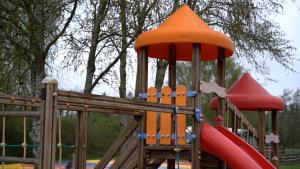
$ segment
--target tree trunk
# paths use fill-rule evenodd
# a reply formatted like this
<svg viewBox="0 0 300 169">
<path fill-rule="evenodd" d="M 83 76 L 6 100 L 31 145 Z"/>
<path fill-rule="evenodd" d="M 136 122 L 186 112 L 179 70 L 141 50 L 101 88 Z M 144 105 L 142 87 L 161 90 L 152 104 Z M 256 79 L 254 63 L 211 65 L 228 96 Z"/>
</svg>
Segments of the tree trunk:
<svg viewBox="0 0 300 169">
<path fill-rule="evenodd" d="M 126 98 L 126 62 L 127 50 L 126 52 L 127 44 L 127 31 L 128 31 L 126 23 L 126 0 L 121 0 L 120 3 L 120 13 L 121 31 L 122 35 L 121 44 L 121 51 L 125 51 L 121 54 L 120 61 L 120 80 L 119 93 L 121 98 Z"/>
<path fill-rule="evenodd" d="M 100 1 L 100 3 L 98 7 L 97 12 L 95 16 L 91 38 L 91 42 L 90 50 L 88 58 L 87 68 L 85 84 L 84 91 L 86 93 L 91 93 L 93 89 L 92 87 L 94 76 L 96 69 L 95 63 L 96 61 L 96 55 L 97 47 L 99 42 L 98 37 L 99 39 L 100 28 L 101 22 L 102 24 L 103 17 L 105 14 L 106 9 L 108 4 L 108 1 L 106 0 L 102 0 L 104 1 Z"/>
<path fill-rule="evenodd" d="M 139 73 L 142 73 L 140 72 L 139 71 L 141 66 L 140 64 L 141 60 L 140 62 L 141 59 L 138 55 L 137 57 L 137 69 L 136 78 L 135 89 L 134 98 L 137 99 L 138 99 L 139 93 L 141 92 L 139 87 L 137 87 L 141 85 L 140 84 L 141 81 Z"/>
<path fill-rule="evenodd" d="M 156 87 L 158 91 L 160 91 L 163 85 L 165 75 L 167 67 L 168 67 L 168 62 L 167 62 L 163 60 L 159 59 L 157 62 L 157 68 L 155 82 L 155 87 Z"/>
<path fill-rule="evenodd" d="M 42 89 L 42 81 L 45 77 L 46 73 L 45 72 L 45 67 L 46 57 L 44 54 L 40 54 L 39 56 L 38 52 L 34 58 L 35 58 L 31 69 L 31 90 L 33 96 L 37 97 L 41 97 Z M 33 143 L 33 145 L 40 145 L 40 119 L 38 118 L 32 118 L 32 126 L 31 130 L 29 134 L 31 139 Z M 34 148 L 33 151 L 33 155 L 35 158 L 39 157 L 39 148 Z M 36 165 L 35 168 L 37 167 Z"/>
</svg>

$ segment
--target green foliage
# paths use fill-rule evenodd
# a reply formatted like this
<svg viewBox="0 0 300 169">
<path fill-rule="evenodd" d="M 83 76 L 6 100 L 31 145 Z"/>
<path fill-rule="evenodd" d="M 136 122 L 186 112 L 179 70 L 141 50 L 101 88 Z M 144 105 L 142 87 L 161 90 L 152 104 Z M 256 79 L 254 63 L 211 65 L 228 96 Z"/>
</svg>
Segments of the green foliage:
<svg viewBox="0 0 300 169">
<path fill-rule="evenodd" d="M 280 165 L 280 168 L 283 169 L 299 169 L 300 168 L 300 164 L 298 163 L 294 164 L 284 164 Z"/>
<path fill-rule="evenodd" d="M 121 130 L 120 117 L 121 116 L 114 115 L 110 115 L 95 113 L 89 113 L 88 122 L 88 134 L 87 138 L 88 142 L 88 146 L 87 151 L 88 157 L 102 157 L 102 156 L 119 135 Z"/>
<path fill-rule="evenodd" d="M 23 147 L 22 149 L 21 145 L 23 142 L 24 119 L 20 117 L 6 117 L 5 126 L 6 129 L 5 134 L 5 141 L 7 145 L 6 150 L 6 156 L 10 156 L 21 157 L 23 156 Z M 26 118 L 26 142 L 28 146 L 27 151 L 27 156 L 25 157 L 32 157 L 32 152 L 33 148 L 31 138 L 30 140 L 29 134 L 31 127 L 31 123 L 32 119 L 30 118 Z M 2 117 L 0 121 L 1 128 L 1 132 L 0 130 L 1 136 L 3 133 L 3 127 L 2 129 L 3 123 L 3 119 Z"/>
<path fill-rule="evenodd" d="M 285 102 L 285 109 L 280 115 L 280 134 L 282 143 L 285 147 L 292 148 L 300 148 L 300 130 L 299 126 L 300 122 L 300 88 L 295 91 L 290 91 L 292 90 L 285 89 L 282 96 Z"/>
</svg>

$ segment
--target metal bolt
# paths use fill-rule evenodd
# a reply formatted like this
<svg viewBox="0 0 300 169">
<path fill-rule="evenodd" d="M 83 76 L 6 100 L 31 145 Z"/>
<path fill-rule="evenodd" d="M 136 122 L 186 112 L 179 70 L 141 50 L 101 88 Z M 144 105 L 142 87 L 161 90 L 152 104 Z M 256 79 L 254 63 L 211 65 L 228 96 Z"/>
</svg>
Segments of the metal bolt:
<svg viewBox="0 0 300 169">
<path fill-rule="evenodd" d="M 27 145 L 26 143 L 22 143 L 21 145 L 23 148 L 28 146 Z"/>
<path fill-rule="evenodd" d="M 16 98 L 14 97 L 15 96 L 11 97 L 11 100 L 12 102 L 15 101 Z"/>
</svg>

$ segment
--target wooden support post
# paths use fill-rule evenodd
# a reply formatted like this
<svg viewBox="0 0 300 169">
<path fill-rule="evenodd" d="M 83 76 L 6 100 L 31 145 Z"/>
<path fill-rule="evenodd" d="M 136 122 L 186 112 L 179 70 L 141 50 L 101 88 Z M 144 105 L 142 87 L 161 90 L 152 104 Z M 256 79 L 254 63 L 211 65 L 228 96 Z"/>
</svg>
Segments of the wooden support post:
<svg viewBox="0 0 300 169">
<path fill-rule="evenodd" d="M 237 134 L 237 118 L 234 112 L 232 110 L 231 114 L 232 114 L 231 118 L 232 116 L 232 132 L 236 134 Z"/>
<path fill-rule="evenodd" d="M 168 85 L 170 86 L 171 90 L 172 91 L 176 91 L 176 46 L 172 45 L 170 45 L 169 48 L 169 63 L 168 80 Z M 167 162 L 167 168 L 170 169 L 175 169 L 175 159 L 168 159 Z M 171 120 L 172 118 L 171 125 L 171 133 L 175 133 L 175 118 L 173 112 L 172 115 Z M 174 105 L 175 105 L 175 99 L 173 96 L 172 99 L 171 104 Z M 172 141 L 173 146 L 175 142 L 174 140 L 173 140 Z"/>
<path fill-rule="evenodd" d="M 279 169 L 279 143 L 272 143 L 272 162 L 274 166 L 278 169 Z M 278 111 L 276 110 L 272 110 L 272 131 L 275 135 L 279 135 L 278 128 L 278 120 L 277 122 Z"/>
<path fill-rule="evenodd" d="M 58 88 L 58 84 L 57 80 L 53 79 L 46 78 L 41 82 L 45 85 L 42 92 L 42 96 L 41 96 L 44 104 L 41 117 L 41 140 L 40 159 L 39 168 L 42 169 L 51 169 L 55 168 L 55 164 L 56 144 L 56 138 L 57 116 L 57 106 Z"/>
<path fill-rule="evenodd" d="M 217 84 L 221 87 L 225 87 L 225 48 L 219 47 L 218 48 L 217 65 Z M 223 118 L 223 122 L 220 123 L 224 125 L 225 126 L 229 125 L 227 123 L 226 111 L 225 104 L 225 99 L 220 97 L 218 97 L 218 104 L 219 102 L 218 109 L 218 115 L 221 115 Z M 220 160 L 218 165 L 219 165 L 220 168 L 225 168 L 225 163 Z"/>
<path fill-rule="evenodd" d="M 263 111 L 258 111 L 259 121 L 259 126 L 258 131 L 259 139 L 258 144 L 259 142 L 259 152 L 263 155 L 265 155 L 265 112 Z"/>
<path fill-rule="evenodd" d="M 138 88 L 139 86 L 139 90 L 137 90 L 143 92 L 141 93 L 145 93 L 147 92 L 148 82 L 148 52 L 146 47 L 145 47 L 139 52 L 140 62 L 140 68 L 137 73 L 138 73 L 139 78 L 140 82 Z M 136 158 L 139 158 L 138 163 L 138 168 L 140 169 L 144 169 L 145 167 L 145 161 L 146 163 L 144 148 L 145 141 L 141 139 L 142 140 L 139 140 L 138 152 L 139 156 Z M 145 131 L 145 114 L 139 118 L 139 131 L 140 133 L 144 133 Z"/>
<path fill-rule="evenodd" d="M 201 105 L 200 85 L 201 69 L 201 57 L 200 52 L 201 54 L 201 48 L 200 44 L 193 44 L 192 50 L 192 90 L 197 91 L 198 95 L 197 96 L 192 98 L 192 103 L 194 108 L 199 108 Z M 197 135 L 196 139 L 192 142 L 192 149 L 191 153 L 192 169 L 199 169 L 201 168 L 200 161 L 201 156 L 200 143 L 200 139 L 199 135 L 201 130 L 201 123 L 197 121 L 196 116 L 193 116 L 192 121 L 192 132 Z"/>
<path fill-rule="evenodd" d="M 86 156 L 87 138 L 87 121 L 88 113 L 83 111 L 81 112 L 77 112 L 77 121 L 76 138 L 76 142 L 75 161 L 75 168 L 78 169 L 85 169 L 86 165 Z"/>
<path fill-rule="evenodd" d="M 225 87 L 225 49 L 220 47 L 218 47 L 217 67 L 217 84 L 221 87 Z M 218 115 L 219 115 L 223 116 L 224 122 L 225 123 L 227 118 L 224 116 L 226 115 L 225 112 L 226 112 L 225 107 L 225 102 L 224 98 L 219 97 L 218 99 L 219 101 L 218 111 Z M 227 126 L 227 124 L 225 124 L 223 125 Z"/>
</svg>

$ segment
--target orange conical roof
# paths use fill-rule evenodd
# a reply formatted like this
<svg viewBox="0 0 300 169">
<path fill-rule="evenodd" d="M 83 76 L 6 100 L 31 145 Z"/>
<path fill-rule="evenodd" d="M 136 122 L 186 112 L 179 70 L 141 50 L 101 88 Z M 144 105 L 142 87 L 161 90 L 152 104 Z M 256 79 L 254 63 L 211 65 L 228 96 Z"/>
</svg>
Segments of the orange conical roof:
<svg viewBox="0 0 300 169">
<path fill-rule="evenodd" d="M 231 88 L 228 89 L 227 93 L 227 97 L 236 105 L 238 109 L 246 111 L 267 110 L 273 110 L 271 109 L 279 110 L 283 110 L 284 108 L 284 103 L 282 99 L 277 97 L 273 96 L 266 90 L 254 79 L 252 77 L 249 73 L 245 73 L 238 81 L 233 84 Z M 211 107 L 215 110 L 218 106 L 218 101 L 217 97 L 216 97 L 211 100 Z"/>
<path fill-rule="evenodd" d="M 180 8 L 163 23 L 156 29 L 148 31 L 143 33 L 138 37 L 136 41 L 135 46 L 136 51 L 139 51 L 141 47 L 148 46 L 148 56 L 151 57 L 164 59 L 168 59 L 169 49 L 169 44 L 176 45 L 177 60 L 185 60 L 183 61 L 191 60 L 192 56 L 192 43 L 201 43 L 201 60 L 212 60 L 216 59 L 217 55 L 217 48 L 221 47 L 225 48 L 225 56 L 228 57 L 233 54 L 233 43 L 229 37 L 222 33 L 215 31 L 211 28 L 187 5 L 184 5 Z"/>
</svg>

